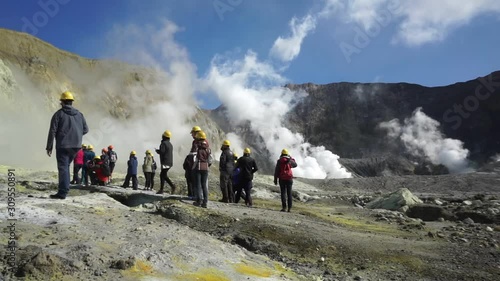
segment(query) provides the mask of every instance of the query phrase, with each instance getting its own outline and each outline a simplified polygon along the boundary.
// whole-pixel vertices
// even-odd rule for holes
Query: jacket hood
[[[292,158],[289,156],[281,156],[279,160],[280,162],[285,163],[283,162],[287,162]]]
[[[73,107],[69,105],[63,105],[62,110],[65,114],[73,116],[78,114],[78,110],[77,110]]]
[[[205,149],[209,147],[208,145],[208,141],[207,143],[204,139],[203,141],[200,141],[199,144],[200,147]]]

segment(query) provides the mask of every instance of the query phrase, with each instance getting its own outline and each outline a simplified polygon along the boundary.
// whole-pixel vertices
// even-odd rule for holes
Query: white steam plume
[[[128,157],[128,153],[132,150],[137,150],[140,160],[146,149],[153,150],[159,146],[162,134],[166,129],[172,132],[172,143],[174,147],[174,154],[181,157],[174,157],[174,170],[180,170],[184,155],[188,152],[192,139],[189,134],[192,124],[187,123],[196,113],[194,94],[196,82],[196,68],[189,60],[187,50],[175,42],[174,35],[180,30],[173,22],[165,21],[160,29],[151,26],[141,27],[134,25],[116,26],[109,35],[112,51],[116,58],[155,69],[147,73],[142,69],[142,81],[128,86],[125,91],[120,92],[123,81],[112,79],[105,81],[102,86],[117,94],[119,98],[129,105],[128,110],[129,117],[125,120],[112,120],[112,131],[102,130],[104,136],[99,143],[99,147],[104,147],[112,143],[121,153],[123,159]],[[101,118],[110,117],[105,111],[102,115],[97,113],[91,121],[98,125]],[[85,139],[91,141],[92,131]],[[99,93],[95,93],[95,97],[99,97]]]
[[[302,135],[291,131],[282,125],[283,117],[293,108],[293,104],[306,96],[306,92],[295,92],[280,86],[285,80],[271,65],[259,61],[256,54],[250,51],[242,59],[233,61],[217,56],[212,62],[210,70],[205,80],[208,88],[212,89],[227,108],[227,117],[235,125],[249,123],[252,131],[263,139],[265,147],[273,154],[270,160],[273,164],[283,148],[287,148],[296,159],[299,165],[294,172],[297,177],[318,178],[344,178],[352,176],[338,162],[339,157],[321,147],[315,147],[305,142]]]
[[[432,164],[441,164],[447,167],[453,173],[465,172],[469,171],[467,158],[469,151],[463,147],[464,143],[459,140],[447,138],[439,131],[439,122],[429,117],[421,111],[421,108],[417,108],[413,113],[411,118],[406,118],[403,125],[396,119],[379,124],[379,127],[388,131],[389,138],[400,139],[405,146],[409,153],[415,156],[425,156]]]
[[[496,154],[496,155],[492,157],[493,162],[500,162],[500,154]]]
[[[256,54],[249,50],[242,59],[234,60],[221,56],[217,56],[212,60],[210,70],[205,79],[205,87],[215,92],[219,99],[227,108],[227,117],[235,125],[250,124],[250,128],[254,133],[262,138],[266,149],[273,154],[269,160],[272,164],[277,159],[282,149],[286,147],[296,159],[299,165],[294,172],[295,176],[309,178],[347,178],[353,176],[341,166],[336,155],[322,147],[315,147],[305,141],[301,134],[292,132],[283,126],[282,122],[286,114],[292,109],[295,104],[307,95],[305,92],[294,92],[281,86],[287,81],[270,63],[259,61]],[[292,35],[287,38],[279,36],[270,51],[270,56],[277,58],[283,62],[290,62],[299,55],[303,41],[308,34],[314,30],[318,19],[331,16],[336,6],[333,2],[327,1],[321,11],[317,13],[309,13],[300,20],[294,17],[290,23]]]
[[[15,85],[13,94],[0,96],[2,107],[1,120],[11,120],[2,127],[2,140],[6,136],[7,141],[0,144],[3,152],[2,164],[47,170],[56,168],[54,157],[47,157],[44,150],[51,116],[59,108],[58,99],[61,92],[65,90],[73,90],[75,97],[74,106],[85,115],[90,131],[84,137],[83,142],[94,146],[96,153],[110,144],[114,145],[119,157],[116,172],[123,172],[130,151],[136,150],[141,161],[145,150],[158,148],[162,133],[169,129],[173,135],[175,170],[181,170],[181,164],[190,147],[192,139],[189,134],[192,124],[188,123],[197,111],[194,95],[197,80],[195,67],[189,60],[186,50],[175,42],[173,38],[178,29],[174,23],[166,21],[160,29],[132,25],[115,28],[109,36],[111,42],[115,42],[111,49],[118,59],[134,58],[133,62],[146,67],[134,67],[120,62],[105,62],[87,63],[70,59],[60,62],[61,73],[56,81],[51,80],[43,85],[35,85],[25,72],[9,65]],[[7,73],[7,67],[3,66],[1,71]],[[120,118],[112,117],[112,113]]]
[[[231,143],[231,147],[232,151],[238,155],[238,157],[242,156],[242,153],[245,147],[243,142],[239,136],[237,134],[233,133],[229,133],[226,135],[226,139],[228,139]]]
[[[5,65],[0,58],[0,119],[3,123],[0,127],[0,150],[2,151],[0,159],[0,164],[13,166],[15,167],[55,169],[55,165],[50,160],[45,153],[45,148],[48,130],[48,126],[52,113],[47,111],[45,106],[47,102],[39,90],[24,73],[23,71],[16,66],[6,63]],[[52,165],[47,165],[50,161]]]

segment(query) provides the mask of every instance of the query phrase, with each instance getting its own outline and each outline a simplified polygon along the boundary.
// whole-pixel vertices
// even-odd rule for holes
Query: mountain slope
[[[59,96],[62,91],[71,90],[75,95],[75,107],[84,113],[91,131],[84,138],[85,143],[94,145],[97,151],[113,143],[120,155],[127,155],[132,150],[143,151],[157,147],[165,130],[170,130],[173,134],[172,142],[176,151],[174,170],[181,171],[185,153],[189,151],[192,139],[189,133],[192,126],[199,125],[205,130],[212,144],[219,145],[225,133],[197,106],[193,92],[178,94],[176,79],[182,79],[167,71],[133,65],[117,61],[87,59],[59,49],[33,36],[0,28],[0,106],[3,125],[0,129],[1,136],[0,149],[5,152],[2,163],[33,168],[55,168],[52,160],[44,155],[44,148],[50,119],[54,111],[59,108]],[[119,166],[124,167],[127,157],[123,157]],[[26,147],[35,147],[36,153],[31,150],[27,151]]]

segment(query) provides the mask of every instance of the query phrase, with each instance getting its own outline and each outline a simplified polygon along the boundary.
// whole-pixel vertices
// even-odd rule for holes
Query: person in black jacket
[[[173,147],[170,141],[171,136],[171,132],[167,130],[163,133],[162,137],[162,141],[158,150],[157,148],[156,151],[159,154],[161,166],[160,181],[160,189],[156,194],[164,194],[164,189],[165,181],[170,185],[171,189],[171,194],[174,194],[176,190],[176,187],[167,174],[169,170],[173,165]]]
[[[245,202],[247,206],[252,207],[253,203],[250,191],[253,186],[252,184],[253,178],[253,174],[259,170],[254,159],[250,155],[251,151],[249,148],[245,148],[244,151],[243,156],[239,158],[236,164],[236,168],[240,168],[239,179],[239,188],[235,199],[235,203],[239,202],[241,195],[241,190],[243,189],[246,195],[245,198]]]
[[[194,198],[193,180],[192,171],[192,167],[193,165],[190,160],[191,155],[187,155],[183,163],[183,168],[185,172],[185,177],[187,185],[187,190],[188,194],[187,195],[190,199]]]
[[[222,196],[221,202],[230,203],[234,203],[234,195],[232,183],[232,179],[231,179],[234,168],[234,155],[230,148],[230,141],[226,139],[223,143],[221,148],[222,152],[220,158],[219,164],[220,178],[220,185]]]
[[[58,190],[57,194],[49,195],[53,199],[65,199],[69,191],[70,177],[69,167],[76,154],[81,148],[83,136],[89,131],[86,121],[82,113],[72,106],[74,99],[72,92],[66,91],[61,94],[60,99],[62,108],[57,111],[53,116],[51,120],[46,147],[47,156],[51,157],[54,143],[54,139],[56,139],[56,155],[59,179]]]

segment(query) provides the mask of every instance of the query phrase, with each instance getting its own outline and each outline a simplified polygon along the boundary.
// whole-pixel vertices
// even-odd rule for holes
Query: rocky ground
[[[1,247],[0,279],[11,280],[498,280],[500,276],[500,190],[497,183],[500,179],[497,168],[464,175],[384,177],[318,181],[297,179],[294,185],[294,206],[291,213],[278,212],[281,208],[277,191],[270,177],[260,175],[255,179],[254,209],[243,205],[218,203],[217,181],[215,173],[210,178],[211,199],[207,209],[196,207],[186,197],[179,195],[157,195],[148,191],[124,189],[117,186],[89,188],[74,186],[66,200],[51,200],[47,196],[55,191],[56,173],[16,170],[16,220],[15,239],[18,244],[16,255],[17,268],[15,276],[9,276],[8,248]],[[396,199],[397,210],[369,209],[375,199],[405,187],[423,202],[412,205],[408,199]],[[6,246],[10,238],[6,211],[0,214],[2,229],[0,242]],[[0,198],[7,198],[6,167],[0,167]],[[174,182],[183,187],[182,175],[174,175]]]

